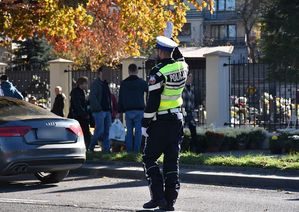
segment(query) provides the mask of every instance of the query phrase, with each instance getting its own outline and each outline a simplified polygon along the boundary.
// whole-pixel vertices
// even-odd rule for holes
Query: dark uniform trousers
[[[169,204],[174,204],[177,198],[180,187],[179,176],[179,159],[180,145],[182,140],[183,130],[183,125],[182,120],[178,119],[177,114],[164,114],[166,115],[157,116],[157,120],[151,122],[147,132],[149,136],[146,141],[143,158],[144,165],[146,177],[148,181],[152,199],[158,201],[164,199],[166,199]],[[163,173],[163,177],[160,171],[157,161],[162,154],[164,154]]]

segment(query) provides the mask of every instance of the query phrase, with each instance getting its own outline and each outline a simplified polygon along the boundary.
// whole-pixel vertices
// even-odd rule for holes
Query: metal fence
[[[231,123],[227,123],[233,127],[248,126],[259,126],[270,130],[274,130],[284,128],[298,128],[298,116],[299,92],[298,88],[299,77],[297,72],[295,73],[288,68],[281,68],[277,70],[266,64],[248,63],[232,63],[224,65],[229,66],[230,82],[230,117]]]
[[[104,68],[103,77],[108,82],[110,87],[113,94],[118,95],[119,87],[120,89],[120,84],[122,80],[122,70],[121,66],[118,66],[114,68],[110,68],[106,67]],[[78,78],[84,76],[88,78],[89,79],[88,84],[89,82],[89,89],[91,85],[93,81],[93,80],[97,78],[97,72],[89,70],[72,70],[72,86],[74,87],[76,86],[76,82]]]
[[[20,65],[16,66],[9,66],[5,72],[9,79],[17,88],[25,96],[34,96],[40,102],[44,104],[49,107],[50,91],[50,74],[49,69],[38,65]],[[113,68],[105,68],[104,77],[109,83],[110,87],[114,94],[118,94],[118,90],[122,79],[122,75],[121,66],[111,69]],[[89,70],[71,70],[72,74],[72,82],[73,88],[76,84],[76,80],[80,77],[85,76],[89,78],[89,87],[94,79],[97,77],[97,73]]]
[[[30,65],[19,65],[17,66],[11,66],[7,68],[5,72],[11,82],[16,86],[19,91],[23,93],[24,96],[28,96],[27,95],[36,97],[38,99],[48,100],[50,96],[50,74],[48,69],[41,66],[35,65],[34,66]]]

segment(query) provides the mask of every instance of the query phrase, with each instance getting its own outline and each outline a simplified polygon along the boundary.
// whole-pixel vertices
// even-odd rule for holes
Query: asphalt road
[[[65,212],[70,211],[74,212],[101,211],[144,211],[141,207],[144,202],[149,199],[149,193],[145,182],[136,180],[86,176],[73,176],[69,177],[63,182],[57,185],[44,185],[40,184],[30,176],[24,176],[11,178],[0,177],[0,211],[7,212],[33,212],[37,211],[48,212]],[[265,190],[238,188],[192,184],[183,183],[179,199],[176,206],[177,211],[234,212],[299,212],[299,192],[293,192],[278,190]]]

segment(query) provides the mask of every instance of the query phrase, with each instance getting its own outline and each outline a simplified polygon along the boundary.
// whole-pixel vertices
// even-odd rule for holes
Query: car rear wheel
[[[46,184],[57,183],[61,181],[69,174],[69,170],[65,170],[65,171],[46,172],[39,172],[35,173],[36,178],[41,181],[41,182]]]

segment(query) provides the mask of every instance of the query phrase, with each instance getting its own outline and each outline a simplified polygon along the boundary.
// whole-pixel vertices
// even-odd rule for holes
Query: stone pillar
[[[64,110],[65,116],[67,116],[69,111],[70,94],[72,86],[72,74],[70,70],[70,67],[73,63],[73,61],[67,60],[60,58],[58,59],[49,61],[50,69],[50,86],[51,92],[50,90],[51,98],[51,107],[53,107],[55,96],[54,88],[57,86],[61,86],[62,87],[62,91],[66,96],[65,106]]]
[[[204,55],[206,58],[206,99],[207,121],[208,125],[212,124],[216,127],[223,127],[225,123],[230,123],[229,116],[230,111],[229,104],[230,99],[229,94],[229,67],[223,65],[229,63],[229,58],[231,54],[220,51],[215,52]]]
[[[127,78],[129,76],[128,72],[128,68],[131,63],[136,64],[139,70],[139,72],[138,76],[141,78],[146,79],[147,75],[146,77],[145,64],[146,58],[144,57],[130,57],[123,60],[122,61],[122,78],[123,80]]]
[[[5,63],[0,62],[0,75],[6,74],[5,73],[5,69],[6,71],[7,64]]]

